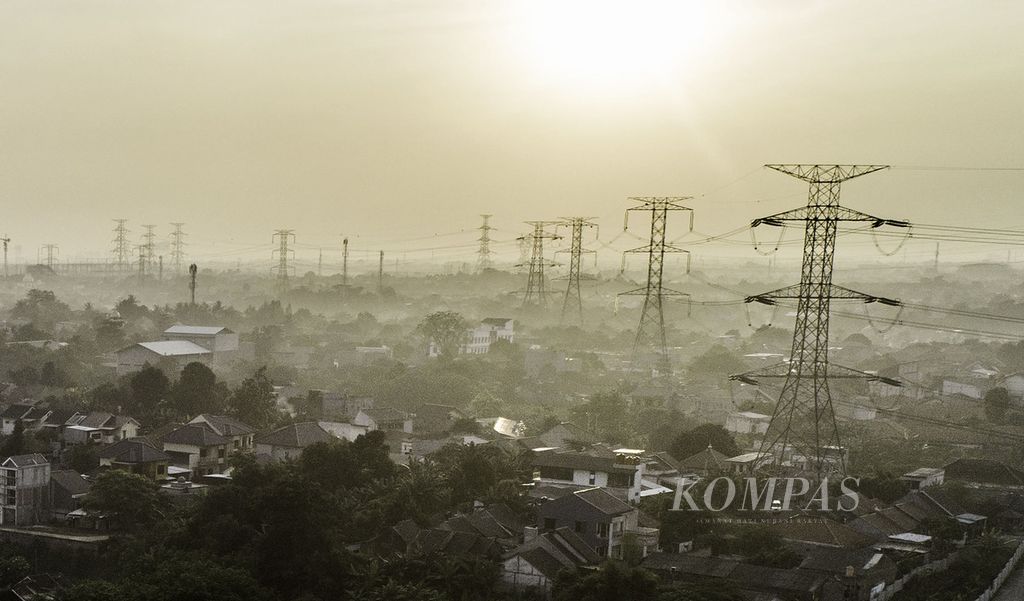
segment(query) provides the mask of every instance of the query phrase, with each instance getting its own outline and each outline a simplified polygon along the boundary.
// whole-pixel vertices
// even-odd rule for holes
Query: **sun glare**
[[[700,57],[707,53],[711,27],[710,3],[681,0],[528,0],[515,3],[514,33],[512,42],[523,55],[529,70],[566,85],[588,88],[610,88],[648,83],[677,78],[696,66]]]

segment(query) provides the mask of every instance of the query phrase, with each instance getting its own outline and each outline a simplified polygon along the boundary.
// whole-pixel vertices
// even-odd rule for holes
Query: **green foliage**
[[[4,590],[15,584],[25,577],[29,575],[31,568],[30,563],[23,557],[16,554],[0,559],[0,590]]]
[[[628,567],[618,563],[606,563],[596,571],[584,574],[573,572],[562,572],[556,577],[552,592],[552,600],[557,601],[579,601],[584,599],[588,601],[648,601],[656,596],[658,588],[658,580],[653,574],[646,570]]]
[[[739,373],[746,370],[746,365],[737,355],[720,345],[716,345],[703,354],[692,361],[688,368],[688,372],[693,378],[704,379],[720,380],[731,374]]]
[[[160,408],[170,389],[170,381],[162,370],[147,363],[142,369],[131,377],[129,381],[129,394],[127,410],[130,414],[139,418],[145,423],[152,423],[156,421],[160,413]]]
[[[1001,422],[1005,417],[1010,405],[1010,398],[1008,390],[1003,387],[996,387],[986,392],[984,396],[984,407],[986,418],[991,422]]]
[[[679,435],[675,439],[669,449],[670,454],[680,460],[688,458],[697,453],[706,449],[709,445],[717,451],[731,457],[739,454],[739,450],[731,434],[720,425],[707,423]]]
[[[0,457],[6,457],[25,453],[27,445],[23,422],[20,419],[15,422],[14,428],[11,435],[6,438],[0,446]]]
[[[52,331],[57,322],[69,319],[71,315],[71,310],[68,305],[57,299],[52,291],[33,289],[28,291],[25,298],[17,301],[11,311],[11,317],[29,320],[35,328],[45,331]]]
[[[229,412],[242,421],[254,427],[258,430],[265,428],[274,423],[278,414],[273,392],[273,385],[269,378],[265,367],[261,367],[250,377],[245,379],[230,395],[227,405]]]
[[[69,467],[80,474],[85,474],[90,472],[99,466],[98,450],[94,444],[73,445],[68,451],[65,458]]]
[[[227,393],[226,386],[218,383],[214,372],[204,364],[197,362],[191,362],[183,368],[179,379],[171,389],[168,399],[170,408],[175,414],[181,417],[193,417],[200,414],[207,413],[219,414],[223,412]]]
[[[152,524],[162,517],[167,510],[167,499],[159,493],[157,484],[147,477],[119,470],[113,469],[102,473],[96,477],[83,502],[83,506],[86,510],[107,514],[113,522],[127,530],[131,530]]]
[[[945,569],[911,579],[901,592],[899,597],[901,601],[958,601],[975,599],[990,586],[992,581],[1005,564],[1012,552],[999,540],[991,536],[982,538],[963,550],[956,559]]]
[[[468,323],[460,314],[452,311],[439,311],[426,316],[417,327],[417,331],[425,340],[428,344],[432,342],[436,345],[440,357],[444,360],[452,360],[458,352],[459,346],[464,343],[467,335]]]
[[[901,480],[888,472],[883,472],[879,474],[871,477],[862,477],[858,489],[861,493],[871,498],[877,499],[887,503],[892,503],[901,498],[910,491],[910,487],[908,483]]]

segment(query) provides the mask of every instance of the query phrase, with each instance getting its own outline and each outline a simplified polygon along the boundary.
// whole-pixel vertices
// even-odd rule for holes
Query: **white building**
[[[459,348],[459,354],[485,354],[489,352],[490,345],[500,339],[510,343],[514,342],[514,320],[507,318],[485,318],[478,325],[467,330],[465,341]],[[430,357],[440,356],[440,348],[431,340],[429,351]]]
[[[195,326],[178,324],[170,327],[163,332],[163,339],[169,341],[188,341],[207,349],[211,352],[211,360],[216,364],[221,365],[234,358],[239,349],[239,335],[226,327],[218,326]]]
[[[731,432],[743,434],[762,434],[766,433],[771,420],[771,416],[766,415],[754,412],[736,412],[728,415],[725,424],[725,429]]]
[[[116,352],[117,360],[117,375],[124,375],[140,371],[146,363],[153,365],[170,363],[179,370],[189,363],[198,362],[209,365],[212,361],[213,352],[206,348],[185,340],[164,340],[166,341],[142,342],[126,347]]]

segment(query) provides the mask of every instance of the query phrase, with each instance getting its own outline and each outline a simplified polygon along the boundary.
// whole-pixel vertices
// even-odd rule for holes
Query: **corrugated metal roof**
[[[209,350],[189,341],[179,340],[165,341],[144,342],[138,343],[138,345],[162,356],[178,356],[204,354],[211,354]]]
[[[229,331],[224,326],[194,326],[178,324],[170,327],[163,332],[166,334],[203,335],[213,335]]]

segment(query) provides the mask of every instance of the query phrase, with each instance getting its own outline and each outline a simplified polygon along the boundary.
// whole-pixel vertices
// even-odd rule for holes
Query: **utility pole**
[[[648,269],[646,286],[619,294],[645,296],[640,319],[636,334],[633,353],[634,361],[638,358],[642,346],[654,344],[660,353],[658,363],[659,374],[667,375],[671,371],[666,334],[663,303],[665,297],[681,297],[690,295],[663,287],[663,276],[664,258],[666,253],[689,253],[666,242],[666,230],[669,211],[690,211],[690,230],[693,224],[693,210],[678,203],[693,197],[630,197],[630,201],[640,203],[635,206],[627,209],[624,230],[628,228],[628,216],[631,211],[651,212],[650,240],[648,245],[627,251],[631,253],[646,254],[648,258]]]
[[[859,292],[832,284],[835,242],[838,222],[868,222],[875,228],[883,226],[910,227],[907,222],[879,218],[841,206],[839,202],[841,182],[889,168],[884,165],[777,165],[767,167],[808,182],[810,190],[806,206],[754,220],[751,226],[765,225],[781,227],[790,222],[804,222],[804,247],[800,283],[747,298],[746,302],[756,302],[773,306],[784,300],[797,301],[796,322],[789,361],[731,377],[746,383],[756,383],[760,377],[785,378],[780,397],[759,451],[775,472],[787,468],[811,473],[820,478],[831,473],[846,473],[846,452],[842,446],[829,388],[829,378],[863,378],[899,385],[897,381],[828,363],[829,312],[831,300],[849,300],[898,306],[898,301]]]
[[[45,251],[46,256],[46,260],[45,265],[50,269],[48,270],[53,271],[53,267],[55,255],[55,252],[58,251],[58,245],[54,244],[46,244],[41,247],[41,250]]]
[[[346,236],[343,240],[342,270],[342,284],[347,286],[348,280],[348,247],[349,241]]]
[[[146,233],[142,237],[145,241],[142,247],[145,252],[145,260],[147,269],[151,270],[153,266],[155,254],[155,235],[154,233],[155,225],[150,224],[142,226],[146,229]]]
[[[128,238],[129,231],[126,226],[127,219],[115,219],[116,226],[114,230],[115,236],[113,253],[115,263],[119,271],[123,271],[129,266],[130,248]]]
[[[493,267],[491,255],[492,253],[489,246],[491,241],[490,233],[494,228],[489,225],[489,219],[493,216],[490,214],[481,214],[483,221],[482,225],[478,228],[481,232],[480,238],[478,239],[479,243],[477,269],[482,272]]]
[[[544,256],[543,243],[545,239],[557,240],[562,238],[556,234],[545,231],[546,226],[557,226],[560,221],[528,221],[527,224],[533,226],[533,232],[518,239],[528,242],[532,250],[529,266],[527,285],[524,295],[523,306],[535,305],[543,307],[547,301],[547,291],[545,287],[545,277],[544,273],[545,267],[551,267],[556,265],[545,260]]]
[[[282,293],[287,293],[289,284],[289,267],[288,262],[290,254],[294,255],[294,251],[289,249],[289,240],[294,242],[295,238],[294,230],[286,229],[279,229],[273,234],[272,239],[277,237],[279,244],[279,248],[274,250],[272,254],[277,253],[278,263],[274,270],[276,270],[280,288]]]
[[[5,233],[4,238],[0,238],[3,244],[3,259],[4,275],[5,279],[9,277],[8,264],[8,246],[11,240]]]
[[[380,249],[379,254],[378,282],[378,292],[383,293],[383,275],[384,255],[384,251]]]
[[[174,266],[176,276],[181,275],[181,268],[184,257],[184,250],[183,252],[184,242],[183,238],[186,234],[182,230],[184,222],[175,222],[170,224],[176,229],[171,233],[171,259]]]
[[[583,228],[596,228],[597,224],[592,221],[593,218],[585,217],[567,217],[559,226],[571,227],[570,242],[570,247],[568,251],[560,250],[555,253],[570,252],[569,273],[567,277],[568,283],[563,302],[561,319],[564,323],[567,311],[572,307],[577,312],[579,324],[583,325],[583,314],[580,290],[581,268],[581,258],[584,253],[595,253],[582,247]]]
[[[189,285],[191,298],[190,305],[195,306],[196,283],[197,273],[198,269],[196,264],[192,263],[189,267],[190,281]]]
[[[158,260],[158,281],[162,281],[163,273],[163,255],[159,255]]]
[[[318,271],[317,273],[318,277],[322,277],[322,270],[323,262],[322,264],[323,254],[323,249],[321,248],[319,249],[318,264]]]
[[[145,266],[145,250],[143,245],[137,246],[138,258],[138,279],[140,284],[144,282],[146,264]]]
[[[934,259],[934,271],[937,273],[939,269],[939,242],[936,242],[935,248]]]

